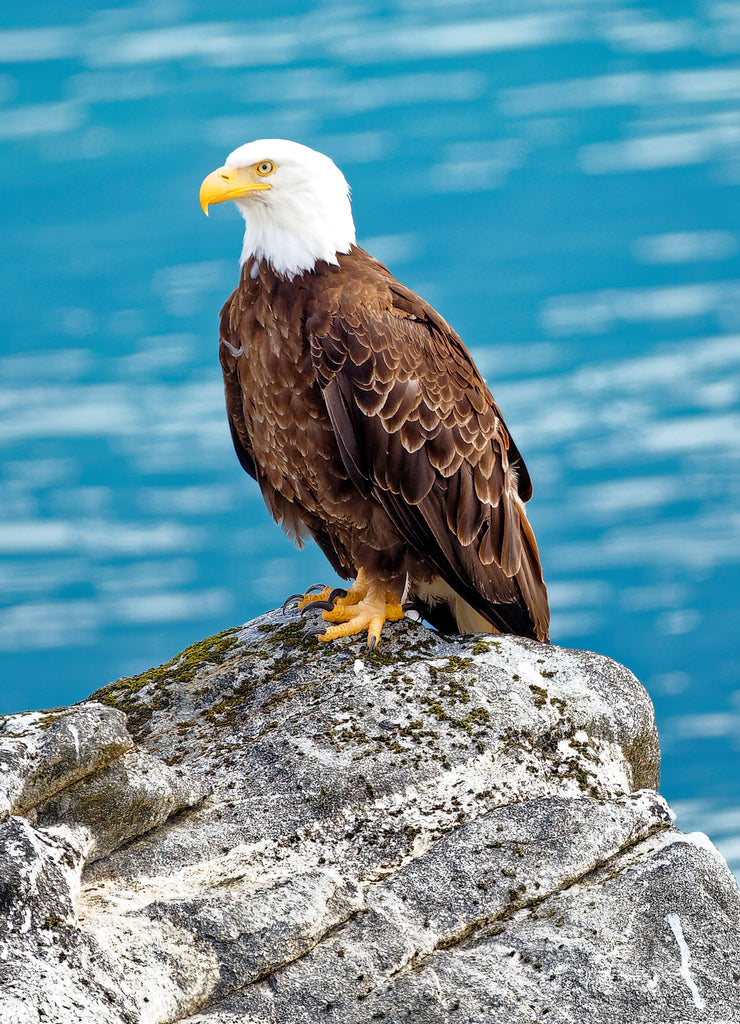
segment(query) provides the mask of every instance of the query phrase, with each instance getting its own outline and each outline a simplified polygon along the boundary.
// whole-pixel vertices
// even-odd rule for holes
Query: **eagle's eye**
[[[268,175],[274,172],[275,166],[272,161],[267,160],[256,165],[255,169],[257,174],[264,176]]]

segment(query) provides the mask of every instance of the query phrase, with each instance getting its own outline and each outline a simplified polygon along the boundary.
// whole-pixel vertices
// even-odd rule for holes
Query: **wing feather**
[[[492,398],[461,341],[434,310],[388,275],[392,300],[390,308],[368,308],[360,296],[336,309],[331,323],[309,334],[312,360],[346,470],[363,495],[372,495],[384,508],[408,542],[426,563],[497,628],[546,639],[549,613],[534,537],[520,506],[531,491],[528,473]]]
[[[242,347],[238,332],[235,333],[231,324],[230,313],[232,305],[237,301],[238,289],[233,292],[221,312],[221,339],[224,343],[219,346],[219,355],[223,373],[227,416],[233,443],[239,461],[242,467],[252,478],[257,479],[257,470],[248,430],[244,417],[242,402],[242,390],[238,375],[238,357],[234,354]]]

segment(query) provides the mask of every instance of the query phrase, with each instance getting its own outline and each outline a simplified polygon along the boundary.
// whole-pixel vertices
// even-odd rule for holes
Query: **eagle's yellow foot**
[[[346,598],[338,598],[331,610],[323,610],[322,615],[324,621],[337,624],[329,627],[318,639],[322,641],[329,641],[342,637],[358,634],[367,629],[368,647],[372,650],[379,640],[383,626],[387,621],[398,621],[404,617],[404,611],[397,596],[384,589],[381,585],[369,581],[360,570],[357,581]]]
[[[335,604],[344,606],[357,604],[367,594],[368,582],[363,569],[360,568],[356,579],[349,591],[342,588],[332,588],[318,584],[310,586],[304,594],[297,593],[288,597],[282,606],[284,612],[292,601],[301,612],[323,610],[328,611],[332,610]]]

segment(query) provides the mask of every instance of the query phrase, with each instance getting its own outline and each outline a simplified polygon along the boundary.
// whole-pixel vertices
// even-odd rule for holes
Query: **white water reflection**
[[[699,232],[676,232],[659,235],[646,236],[635,239],[631,246],[631,251],[638,262],[646,264],[679,264],[704,261],[715,261],[727,259],[736,255],[738,251],[738,238],[733,232],[718,230]]]
[[[45,136],[71,132],[81,127],[87,119],[87,110],[82,104],[71,102],[60,102],[17,107],[0,111],[0,140],[18,140],[34,136]]]
[[[590,144],[582,148],[579,155],[581,167],[588,174],[611,174],[627,171],[642,171],[735,159],[740,155],[740,120],[733,114],[731,123],[710,123],[694,130],[676,131],[659,130],[629,139],[612,142]]]
[[[221,589],[132,593],[112,599],[98,598],[85,600],[27,602],[0,610],[0,649],[9,652],[32,649],[39,650],[73,647],[90,643],[99,631],[114,624],[118,627],[178,622],[201,619],[205,615],[227,615],[231,610],[234,601],[228,591]]]
[[[22,63],[37,61],[49,61],[67,59],[78,54],[78,33],[66,27],[30,27],[28,28],[0,31],[0,62],[7,64],[15,62]]]
[[[65,552],[76,553],[80,552],[139,556],[159,552],[186,550],[193,551],[199,547],[199,535],[196,530],[174,522],[159,522],[147,525],[118,521],[114,518],[97,520],[85,517],[77,520],[66,519],[35,521],[3,521],[0,527],[0,554],[40,554]]]
[[[502,94],[502,109],[506,114],[519,116],[596,108],[600,107],[671,104],[673,110],[676,103],[696,104],[730,101],[740,98],[740,70],[734,67],[717,69],[683,69],[666,72],[649,73],[644,71],[570,79],[505,90]]]
[[[740,280],[734,280],[642,289],[607,289],[585,294],[553,297],[546,302],[542,315],[543,328],[557,337],[580,333],[603,333],[614,329],[621,323],[658,322],[672,320],[693,320],[712,315],[719,326],[729,319],[733,325],[740,321]]]

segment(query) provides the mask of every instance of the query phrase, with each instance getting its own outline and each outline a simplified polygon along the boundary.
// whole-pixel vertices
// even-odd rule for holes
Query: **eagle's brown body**
[[[549,611],[535,540],[522,508],[531,493],[530,477],[488,390],[460,339],[435,311],[362,250],[354,246],[348,254],[337,254],[338,266],[320,260],[313,270],[288,278],[251,257],[243,267],[240,282],[222,310],[220,351],[231,431],[241,464],[258,482],[271,513],[297,541],[312,535],[342,579],[354,578],[360,568],[394,592],[422,604],[430,621],[444,629],[472,628],[460,609],[466,605],[482,627],[547,640]]]

